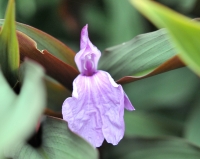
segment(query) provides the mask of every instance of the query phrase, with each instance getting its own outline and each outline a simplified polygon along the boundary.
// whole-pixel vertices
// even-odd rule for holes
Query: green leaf
[[[70,52],[69,48],[62,43],[55,39],[49,35],[38,30],[37,30],[41,37],[38,37],[38,39],[37,43],[31,38],[25,34],[19,31],[17,31],[17,35],[19,43],[20,51],[20,60],[23,61],[27,57],[36,61],[42,65],[45,69],[48,75],[52,77],[63,85],[67,88],[71,90],[72,90],[72,83],[74,79],[79,73],[76,67],[75,67],[71,65],[75,65],[74,60],[74,52]],[[38,42],[39,43],[41,43],[45,46],[49,45],[50,46],[50,50],[56,53],[60,53],[64,56],[66,56],[64,59],[66,60],[60,60],[58,55],[57,57],[56,57],[46,50],[44,50],[40,51],[37,47]],[[50,39],[49,40],[43,41],[45,39],[40,39],[45,37]],[[70,58],[74,61],[71,63],[68,61]],[[31,29],[35,30],[34,28]]]
[[[1,72],[0,73],[0,101],[1,105],[0,112],[0,124],[1,128],[0,135],[1,140],[0,145],[0,155],[3,148],[6,150],[8,148],[12,145],[14,145],[20,142],[24,142],[26,140],[36,127],[37,124],[46,104],[46,96],[43,79],[44,75],[44,70],[38,65],[34,62],[28,60],[24,64],[25,73],[21,90],[19,95],[16,95],[12,90],[6,81]]]
[[[176,56],[174,56],[168,60],[154,69],[149,72],[147,71],[148,72],[143,72],[142,75],[131,76],[127,76],[123,77],[116,81],[117,83],[122,84],[128,83],[143,79],[149,77],[165,72],[175,69],[185,66],[180,59]]]
[[[0,159],[1,157],[3,152],[2,152],[6,143],[11,142],[13,141],[11,139],[10,141],[10,136],[14,137],[15,135],[15,133],[12,133],[13,131],[8,134],[6,134],[7,132],[2,131],[3,127],[5,129],[8,127],[6,126],[10,119],[9,120],[11,113],[9,113],[9,109],[8,108],[12,106],[13,102],[14,101],[15,101],[17,97],[16,95],[11,88],[7,82],[1,70],[0,71],[0,101],[1,105],[0,110],[0,123],[1,129],[0,134],[0,138],[5,140],[0,142]],[[14,126],[15,124],[14,120],[12,124],[11,122],[11,126]],[[5,116],[6,114],[7,116],[7,117]],[[7,124],[6,122],[7,120]],[[7,129],[6,131],[8,131]]]
[[[17,146],[15,150],[10,154],[13,154],[12,158],[17,159],[25,158],[34,159],[65,159],[96,159],[98,158],[98,154],[95,148],[94,148],[88,143],[80,137],[69,130],[66,122],[60,119],[49,117],[47,117],[43,123],[42,126],[42,144],[39,148],[35,149],[29,145],[27,144],[22,144]]]
[[[194,72],[200,76],[200,47],[199,43],[200,31],[200,24],[197,22],[190,19],[171,10],[155,2],[147,0],[131,0],[131,1],[136,8],[140,11],[153,22],[156,26],[161,27],[166,27],[173,41],[176,46],[179,53],[180,58],[187,64],[189,68],[191,68]]]
[[[45,82],[47,90],[47,107],[55,111],[59,111],[60,112],[62,108],[62,105],[64,101],[66,98],[71,96],[71,91],[70,91],[60,84],[52,79],[48,77],[45,77]]]
[[[44,49],[45,50],[46,50],[53,55],[62,61],[71,66],[75,68],[77,68],[75,63],[74,60],[75,53],[68,47],[63,43],[56,39],[50,35],[42,31],[28,25],[20,23],[17,22],[16,24],[17,30],[25,34],[29,37],[34,41],[36,42],[36,46],[42,53]],[[2,25],[4,21],[2,18],[0,21],[0,25]]]
[[[199,146],[200,146],[200,128],[199,124],[200,118],[200,101],[199,96],[197,96],[197,100],[194,102],[194,106],[187,119],[184,133],[185,138],[192,142],[193,143]]]
[[[182,129],[182,125],[167,118],[147,112],[143,112],[138,110],[134,112],[125,112],[125,114],[124,118],[126,127],[125,131],[125,135],[126,137],[135,136],[140,136],[153,137],[164,135],[175,135],[177,136],[181,134]]]
[[[136,77],[144,76],[148,74],[157,68],[157,67],[165,62],[174,56],[175,56],[176,53],[167,35],[166,29],[162,29],[157,31],[149,33],[139,35],[132,39],[132,40],[122,44],[106,49],[102,56],[100,60],[99,67],[100,69],[108,71],[112,76],[115,80],[116,80],[123,77],[124,76],[138,76]]]
[[[194,94],[196,94],[196,90],[199,86],[200,82],[199,77],[188,69],[186,68],[182,68],[175,70],[171,71],[138,81],[123,85],[124,90],[128,96],[131,101],[134,105],[136,109],[150,110],[155,109],[173,109],[178,108],[182,109],[183,107],[191,104],[191,99],[195,98],[194,97]]]
[[[102,25],[103,29],[102,32],[106,32],[106,40],[110,41],[108,46],[110,46],[115,45],[131,39],[132,37],[142,33],[144,32],[145,28],[146,27],[141,15],[136,9],[132,9],[128,1],[124,0],[103,0],[105,4],[109,9],[108,16],[105,17],[109,18],[106,22],[106,26]],[[96,23],[96,17],[94,17],[94,23]]]
[[[9,83],[12,87],[16,84],[17,78],[17,73],[19,65],[20,60],[19,59],[19,48],[16,34],[15,25],[15,4],[14,0],[9,0],[8,6],[6,12],[5,21],[2,28],[0,32],[0,63],[2,71]]]
[[[72,89],[72,83],[76,76],[79,74],[77,70],[73,67],[60,60],[45,50],[41,51],[37,49],[36,44],[36,42],[26,35],[25,34],[18,31],[17,30],[18,41],[19,39],[20,53],[20,58],[23,62],[26,57],[30,58],[39,63],[45,68],[47,74],[65,86],[65,87],[70,89],[71,91]]]
[[[176,138],[167,137],[159,138],[143,138],[137,137],[139,138],[131,138],[123,139],[118,145],[114,147],[110,145],[106,145],[102,151],[102,159],[153,159],[199,159],[200,157],[200,148],[191,144],[186,141],[182,139]]]

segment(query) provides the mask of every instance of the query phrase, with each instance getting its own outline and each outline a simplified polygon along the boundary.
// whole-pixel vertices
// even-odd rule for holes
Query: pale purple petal
[[[90,82],[92,82],[93,78],[90,79],[88,76],[84,76],[80,75],[74,80],[73,86],[77,87],[76,97],[72,96],[71,98],[67,98],[63,104],[62,111],[63,115],[63,119],[67,121],[68,123],[69,128],[74,132],[78,134],[84,138],[91,143],[94,147],[98,147],[102,145],[104,138],[102,131],[102,124],[101,115],[98,107],[96,106],[94,101],[96,97],[93,91],[90,91],[94,88],[93,87]],[[73,94],[74,95],[74,91]]]
[[[102,114],[103,124],[102,130],[105,138],[106,139],[108,143],[112,143],[113,145],[117,145],[124,135],[124,118],[123,120],[124,114],[124,101],[123,90],[120,84],[117,88],[113,87],[109,92],[112,99],[112,100],[109,101],[108,106],[104,108],[105,112],[105,114]]]
[[[136,109],[133,107],[131,102],[126,94],[124,92],[124,105],[125,109],[126,109],[130,111],[132,111]]]
[[[80,75],[75,79],[73,84],[74,88],[73,95],[71,98],[66,99],[63,105],[63,116],[64,120],[68,121],[69,128],[74,132],[78,134],[84,138],[96,147],[100,147],[105,137],[106,141],[115,145],[121,140],[124,134],[124,118],[123,120],[124,112],[124,92],[121,85],[116,84],[107,72],[102,71],[98,71],[97,73],[92,76],[86,76]]]
[[[82,29],[81,36],[81,41],[80,46],[81,50],[76,54],[75,59],[78,68],[81,73],[73,82],[73,90],[72,97],[66,99],[63,104],[62,111],[63,117],[68,123],[69,128],[74,132],[78,134],[84,138],[89,142],[95,147],[98,147],[102,145],[104,138],[106,139],[108,143],[115,145],[121,140],[124,134],[124,107],[128,110],[135,110],[131,103],[124,91],[121,85],[118,85],[108,73],[104,71],[98,71],[97,69],[98,61],[101,55],[100,51],[91,43],[88,34],[88,24]]]
[[[77,53],[75,57],[75,61],[80,72],[85,75],[90,75],[96,72],[97,71],[97,67],[99,59],[101,55],[101,53],[97,48],[97,47],[92,44],[88,36],[88,25],[87,25],[82,29],[81,36],[81,41],[80,46],[81,50]]]
[[[125,92],[123,90],[123,88],[121,88],[121,92],[122,91],[125,93],[123,93],[124,95],[124,99],[123,97],[124,101],[124,108],[131,111],[136,109],[132,106],[132,105],[128,97]],[[118,87],[118,85],[110,75],[110,74],[107,73],[109,80],[113,87]]]
[[[82,137],[87,141],[91,143],[94,147],[98,147],[101,146],[104,139],[101,128],[102,124],[101,121],[100,116],[95,110],[89,109],[89,110],[84,107],[85,103],[81,101],[73,99],[75,98],[73,97],[69,98],[67,98],[63,104],[62,111],[63,115],[63,119],[67,121],[68,122],[68,126],[70,129],[72,131],[76,133]]]
[[[88,24],[86,24],[82,29],[81,34],[80,47],[81,50],[86,48],[87,46],[89,37],[88,36]]]

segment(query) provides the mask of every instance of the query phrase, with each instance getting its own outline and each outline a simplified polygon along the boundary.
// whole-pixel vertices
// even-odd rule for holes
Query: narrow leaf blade
[[[15,4],[14,0],[9,0],[5,18],[5,23],[4,23],[0,33],[0,64],[3,72],[6,78],[9,82],[11,86],[14,86],[17,80],[17,72],[19,65],[19,48],[16,34],[15,25]]]

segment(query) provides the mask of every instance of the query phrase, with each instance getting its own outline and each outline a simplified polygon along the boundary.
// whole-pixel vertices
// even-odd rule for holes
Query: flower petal
[[[89,80],[88,82],[88,77],[86,76],[79,75],[74,81],[74,86],[76,86],[77,90],[78,96],[69,98],[67,98],[63,104],[62,111],[63,115],[63,119],[67,121],[68,123],[69,128],[74,132],[78,134],[84,138],[91,143],[94,147],[98,147],[102,145],[104,138],[101,128],[102,128],[101,114],[99,112],[98,108],[96,108],[93,104],[94,96],[90,94],[93,92],[90,92],[92,86],[90,82]],[[84,89],[80,89],[80,87],[82,88]],[[74,91],[73,94],[74,96]]]
[[[63,105],[63,111],[62,109],[63,114],[63,118],[68,122],[68,127],[69,125],[70,130],[76,133],[92,144],[94,147],[98,147],[101,146],[104,139],[101,129],[101,120],[99,114],[98,114],[94,111],[88,111],[80,108],[83,106],[81,102],[77,100],[72,98],[68,98]]]
[[[88,36],[88,24],[86,24],[82,29],[81,34],[80,47],[81,50],[86,48],[87,46],[89,37]]]
[[[135,109],[132,105],[127,95],[124,93],[124,108],[130,111],[136,110]]]
[[[90,54],[93,58],[92,61],[94,66],[93,66],[94,68],[92,69],[97,70],[97,67],[99,59],[101,55],[101,53],[97,48],[97,47],[92,44],[88,36],[88,25],[87,25],[85,26],[84,26],[81,32],[81,39],[80,46],[81,50],[76,54],[75,59],[76,64],[80,72],[83,72],[85,70],[84,65],[86,64],[84,64],[86,56],[86,55]]]
[[[113,100],[114,101],[110,101],[109,106],[109,107],[104,108],[105,110],[105,114],[102,114],[103,124],[102,130],[105,138],[106,139],[108,143],[112,143],[113,145],[117,145],[119,141],[123,138],[124,134],[124,118],[123,120],[124,114],[124,101],[123,90],[120,84],[118,87],[119,88],[111,89],[112,92],[110,92],[112,96]]]
[[[75,79],[73,84],[76,89],[75,89],[73,93],[73,97],[66,99],[63,105],[63,111],[62,109],[64,120],[68,121],[69,127],[73,132],[75,132],[83,137],[96,147],[99,147],[102,143],[105,136],[106,141],[115,145],[121,140],[124,134],[124,118],[123,120],[124,112],[124,103],[125,103],[124,99],[125,95],[121,85],[117,85],[107,72],[102,71],[98,71],[97,73],[92,76],[84,76],[80,75]]]

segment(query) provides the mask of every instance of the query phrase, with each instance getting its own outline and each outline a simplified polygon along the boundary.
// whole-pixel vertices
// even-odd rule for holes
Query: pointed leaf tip
[[[0,64],[5,77],[11,86],[14,86],[17,80],[17,74],[19,66],[19,61],[20,63],[19,56],[19,49],[18,42],[16,34],[15,23],[15,2],[14,0],[10,0],[8,3],[8,4],[5,17],[5,21],[2,28],[1,27],[0,38]]]

